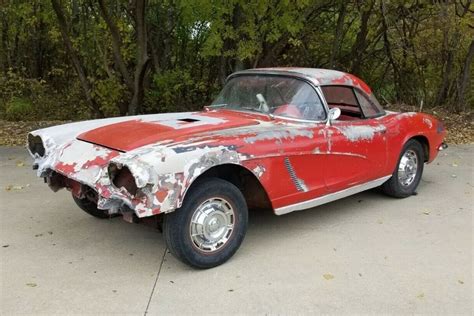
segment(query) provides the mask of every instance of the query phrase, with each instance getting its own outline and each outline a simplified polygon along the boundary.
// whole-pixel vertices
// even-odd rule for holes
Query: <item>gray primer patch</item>
[[[385,127],[381,125],[380,125],[376,127],[366,126],[352,126],[342,127],[338,128],[344,135],[347,138],[352,142],[362,140],[369,140],[373,139],[375,133],[378,132],[382,131],[386,128]]]
[[[255,136],[245,138],[244,141],[247,143],[252,144],[258,141],[269,140],[277,140],[281,141],[283,139],[293,139],[298,136],[302,137],[313,138],[313,133],[311,130],[301,129],[290,129],[286,130],[274,130],[258,132]]]

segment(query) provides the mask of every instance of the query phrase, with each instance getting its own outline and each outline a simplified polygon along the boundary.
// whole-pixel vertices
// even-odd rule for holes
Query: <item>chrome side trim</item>
[[[314,207],[334,201],[357,193],[379,186],[388,180],[392,176],[390,175],[384,177],[361,184],[333,193],[326,195],[310,200],[290,205],[275,209],[274,211],[276,215],[281,215],[296,211],[304,210],[310,208]]]

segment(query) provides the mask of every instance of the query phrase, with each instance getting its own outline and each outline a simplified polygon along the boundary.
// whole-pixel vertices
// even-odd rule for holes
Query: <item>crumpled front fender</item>
[[[208,147],[210,146],[188,147],[185,151],[178,147],[168,147],[151,145],[116,157],[110,161],[119,167],[126,166],[131,172],[135,179],[135,183],[138,189],[135,198],[128,194],[120,196],[121,199],[128,199],[137,216],[144,217],[173,211],[181,206],[186,192],[195,179],[214,166],[225,164],[239,164],[248,157],[240,154],[232,148],[224,146]],[[113,197],[114,191],[108,192],[102,188],[103,195]],[[106,208],[106,202],[100,206]]]

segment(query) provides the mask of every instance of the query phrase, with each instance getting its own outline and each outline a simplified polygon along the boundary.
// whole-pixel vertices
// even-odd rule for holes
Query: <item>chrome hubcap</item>
[[[190,228],[191,239],[194,245],[200,250],[204,252],[212,252],[221,248],[229,239],[233,231],[235,220],[234,211],[229,202],[222,198],[215,197],[207,200],[198,206],[191,219]]]
[[[407,150],[402,157],[399,164],[398,169],[398,177],[399,183],[403,186],[408,186],[412,184],[416,176],[418,168],[418,158],[416,154],[413,150]]]

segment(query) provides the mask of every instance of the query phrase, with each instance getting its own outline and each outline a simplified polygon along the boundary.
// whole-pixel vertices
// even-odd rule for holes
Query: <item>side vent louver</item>
[[[304,183],[302,183],[301,179],[298,178],[288,157],[287,156],[284,160],[284,163],[287,170],[289,174],[291,179],[295,186],[298,191],[302,192],[306,192],[308,190],[307,189]]]

